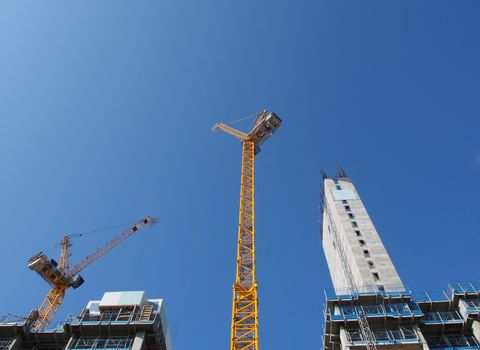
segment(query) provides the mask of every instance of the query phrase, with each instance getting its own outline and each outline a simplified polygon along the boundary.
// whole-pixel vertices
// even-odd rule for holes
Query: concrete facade
[[[349,286],[334,237],[336,231],[345,253],[347,262],[350,267],[356,287],[361,290],[369,289],[378,290],[397,291],[404,290],[403,284],[357,191],[350,179],[346,178],[325,178],[324,183],[324,206],[322,242],[333,284],[335,289],[347,291]]]

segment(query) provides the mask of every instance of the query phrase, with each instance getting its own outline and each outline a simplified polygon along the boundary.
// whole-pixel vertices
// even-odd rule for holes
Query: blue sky
[[[232,121],[268,107],[284,119],[283,128],[266,143],[256,161],[257,240],[261,347],[273,349],[319,349],[321,341],[323,291],[331,286],[318,232],[320,167],[332,174],[340,163],[354,181],[403,280],[413,290],[441,290],[451,281],[479,280],[478,270],[480,166],[480,64],[480,3],[476,1],[240,1],[95,1],[67,2],[1,1],[0,6],[0,208],[3,284],[0,294],[0,311],[23,314],[40,304],[49,287],[26,267],[27,258],[41,250],[57,256],[59,249],[53,245],[66,233],[86,231],[132,221],[150,213],[159,217],[160,223],[141,232],[84,271],[85,285],[68,293],[57,320],[79,312],[89,299],[100,298],[105,290],[146,290],[148,296],[165,298],[175,349],[198,348],[217,349],[228,348],[234,268],[241,153],[239,141],[209,130],[216,121]],[[118,232],[106,230],[73,242],[73,263]],[[236,126],[248,130],[248,122]]]

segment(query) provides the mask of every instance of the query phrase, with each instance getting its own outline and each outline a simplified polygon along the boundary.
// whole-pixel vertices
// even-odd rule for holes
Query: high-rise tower
[[[404,286],[372,222],[354,185],[343,169],[338,168],[338,176],[329,177],[323,172],[321,213],[322,217],[322,243],[333,284],[335,290],[326,293],[324,333],[323,338],[324,350],[375,350],[380,349],[409,350],[447,349],[480,350],[480,283],[453,283],[445,292],[432,294],[424,293],[412,297],[412,293]]]
[[[351,180],[347,177],[324,178],[324,207],[322,241],[325,254],[333,283],[335,289],[346,291],[350,288],[344,267],[336,246],[335,233],[342,243],[345,254],[346,262],[349,266],[357,289],[372,289],[391,291],[405,290],[402,282],[372,222],[362,201]]]

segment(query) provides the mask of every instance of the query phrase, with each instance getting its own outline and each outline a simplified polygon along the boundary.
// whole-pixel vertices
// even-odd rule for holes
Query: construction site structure
[[[394,350],[461,349],[480,349],[480,283],[456,283],[449,285],[447,291],[433,294],[425,293],[414,295],[404,286],[354,185],[343,169],[338,168],[338,175],[330,177],[322,170],[321,205],[321,223],[322,243],[333,284],[334,290],[326,292],[326,300],[324,313],[323,340],[325,350],[337,350],[390,349]]]
[[[82,270],[109,252],[143,227],[148,224],[154,224],[158,219],[148,215],[120,234],[115,237],[74,265],[70,267],[69,260],[69,250],[71,246],[71,238],[81,236],[82,234],[67,235],[62,239],[60,261],[59,265],[54,259],[49,258],[42,252],[38,253],[28,260],[28,267],[37,273],[52,287],[40,307],[34,311],[35,321],[32,325],[32,331],[36,332],[49,326],[65,297],[66,290],[71,287],[75,289],[81,286],[84,281],[83,277],[79,274]]]
[[[69,317],[64,321],[59,322],[47,329],[42,329],[36,333],[31,331],[35,318],[33,314],[26,318],[18,317],[8,314],[0,316],[0,350],[126,350],[172,350],[172,346],[167,322],[164,299],[147,299],[144,291],[125,291],[123,292],[105,292],[101,300],[91,300],[78,315]]]
[[[253,125],[248,133],[244,133],[222,123],[216,124],[213,129],[214,131],[221,130],[234,136],[242,141],[242,157],[241,180],[237,254],[236,277],[233,289],[231,331],[230,350],[258,350],[259,346],[258,331],[258,305],[256,271],[255,230],[255,198],[254,165],[255,155],[260,152],[260,145],[280,127],[282,121],[275,113],[264,110],[257,117]]]

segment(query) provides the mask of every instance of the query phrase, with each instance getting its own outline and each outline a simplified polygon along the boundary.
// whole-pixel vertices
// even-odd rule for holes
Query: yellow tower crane
[[[242,158],[240,203],[236,273],[236,278],[233,288],[232,316],[230,350],[258,350],[259,345],[258,332],[258,306],[255,255],[255,222],[254,199],[254,158],[260,151],[260,145],[280,127],[282,121],[275,113],[264,111],[260,112],[252,127],[248,133],[244,133],[222,123],[218,123],[213,127],[213,131],[222,130],[242,140]]]
[[[125,231],[119,234],[76,264],[71,267],[69,265],[69,249],[71,245],[70,239],[74,237],[82,236],[82,234],[67,235],[62,239],[60,261],[59,265],[55,260],[49,258],[41,252],[29,259],[28,266],[31,270],[36,271],[52,288],[41,305],[37,310],[38,314],[31,330],[34,332],[47,328],[63,301],[67,289],[71,287],[75,289],[81,286],[84,281],[79,272],[106,254],[140,229],[147,224],[153,224],[158,221],[155,217],[147,216]]]

